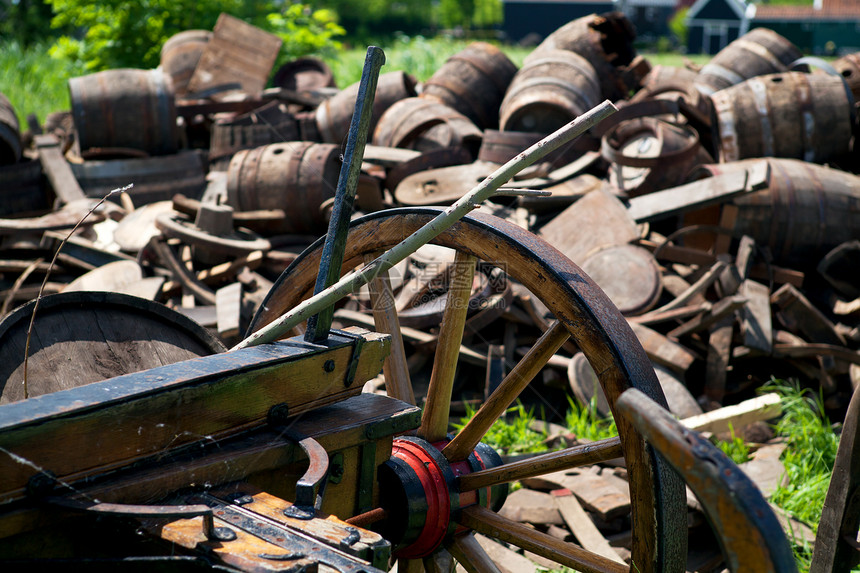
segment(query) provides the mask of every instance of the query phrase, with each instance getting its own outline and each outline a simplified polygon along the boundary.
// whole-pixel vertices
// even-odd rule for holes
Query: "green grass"
[[[824,412],[822,395],[803,390],[798,383],[773,380],[761,389],[765,392],[776,392],[782,396],[783,415],[776,424],[776,435],[787,440],[787,447],[782,457],[788,477],[788,485],[778,487],[771,498],[772,502],[793,517],[810,525],[816,533],[836,456],[839,440]],[[811,548],[795,546],[795,554],[800,572],[808,571],[811,555]],[[854,568],[854,572],[860,572],[860,568]]]
[[[505,415],[497,419],[485,435],[482,441],[502,454],[511,455],[543,452],[548,450],[545,442],[547,436],[545,432],[539,432],[528,427],[536,418],[532,409],[527,410],[523,404],[519,403],[507,410]],[[474,415],[478,411],[467,404],[466,409],[467,411],[460,424],[453,424],[458,433]]]
[[[16,42],[0,42],[0,91],[10,100],[22,125],[22,131],[28,114],[34,113],[42,124],[49,113],[69,109],[68,79],[84,74],[84,67],[82,63],[52,58],[48,53],[48,46],[44,44],[35,44],[25,49]]]
[[[729,425],[731,436],[731,440],[727,441],[718,441],[717,446],[723,452],[736,464],[740,464],[750,460],[750,448],[742,438],[735,435],[734,429],[730,423]]]
[[[566,415],[565,423],[568,428],[577,438],[594,441],[618,435],[614,419],[600,417],[595,406],[595,399],[587,406],[582,404],[573,397],[568,397],[569,409]]]

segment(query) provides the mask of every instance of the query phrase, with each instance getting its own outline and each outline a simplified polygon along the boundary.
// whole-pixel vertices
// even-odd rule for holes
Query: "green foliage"
[[[523,404],[519,403],[507,410],[505,415],[497,419],[485,435],[482,441],[505,455],[542,452],[548,450],[544,441],[547,437],[545,433],[532,430],[529,425],[536,419],[532,410],[526,410]],[[457,431],[461,430],[477,411],[467,405],[467,412],[460,424],[454,424]]]
[[[83,61],[89,71],[123,67],[142,68],[154,68],[159,64],[161,47],[165,40],[179,32],[190,29],[212,29],[221,13],[227,13],[280,36],[286,41],[278,63],[313,52],[333,52],[341,46],[333,39],[345,33],[334,20],[335,15],[328,11],[313,11],[303,4],[292,4],[282,11],[282,4],[277,0],[244,1],[240,0],[150,0],[144,3],[137,0],[107,0],[94,4],[86,0],[50,0],[56,13],[52,25],[59,28],[76,27],[82,35],[62,35],[51,50],[53,55],[77,61]]]
[[[716,446],[727,455],[734,463],[739,464],[749,461],[750,457],[750,450],[745,441],[740,437],[736,436],[732,425],[730,423],[729,427],[731,436],[731,441],[719,441]]]
[[[51,21],[53,14],[50,5],[42,0],[0,0],[0,38],[13,40],[26,46],[41,42],[51,35]]]
[[[338,15],[338,21],[347,31],[350,41],[359,44],[375,44],[401,34],[424,34],[432,30],[433,4],[424,0],[364,0],[360,2],[353,0],[311,0],[312,6],[330,9]]]
[[[459,28],[467,30],[474,29],[484,29],[493,27],[501,23],[503,19],[503,8],[500,0],[441,0],[438,9],[438,19],[441,26],[448,29]]]
[[[689,32],[686,20],[689,11],[689,7],[682,7],[675,12],[669,22],[669,29],[681,46],[686,46]]]
[[[613,418],[602,418],[596,409],[596,401],[594,397],[588,406],[582,404],[576,399],[568,397],[570,408],[566,415],[565,421],[568,428],[578,438],[590,440],[598,440],[619,435]]]

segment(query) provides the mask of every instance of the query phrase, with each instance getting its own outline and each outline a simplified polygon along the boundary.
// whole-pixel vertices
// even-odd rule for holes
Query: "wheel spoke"
[[[384,270],[372,281],[368,285],[376,330],[391,335],[391,349],[383,364],[383,372],[386,390],[389,396],[414,405],[415,399],[406,359],[406,354],[397,314],[394,304],[394,298],[388,273]],[[375,259],[377,253],[364,256],[366,262]]]
[[[504,379],[475,415],[451,442],[443,448],[442,452],[450,461],[459,461],[467,458],[492,425],[505,411],[568,338],[570,334],[560,322],[556,321],[540,338]]]
[[[472,534],[463,534],[456,537],[446,546],[455,559],[470,573],[500,573],[500,570]]]
[[[555,471],[561,471],[572,468],[606,461],[623,456],[620,438],[612,437],[587,444],[576,446],[510,463],[494,468],[463,475],[458,478],[459,491],[468,491],[541,475]]]
[[[423,562],[425,573],[454,573],[456,564],[454,558],[450,552],[442,548],[440,548],[433,552],[430,556],[423,558]]]
[[[462,340],[477,258],[471,255],[458,252],[456,256],[445,308],[438,338],[438,342],[428,392],[428,397],[418,435],[431,442],[443,439],[447,434],[450,411],[450,404],[458,353]]]
[[[511,544],[584,573],[629,573],[628,567],[586,550],[574,544],[563,541],[502,517],[492,511],[479,506],[471,506],[463,510],[459,522],[461,524],[483,534]]]

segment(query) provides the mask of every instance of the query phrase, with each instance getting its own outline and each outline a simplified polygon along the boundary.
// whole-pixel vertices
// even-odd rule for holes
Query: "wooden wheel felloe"
[[[463,321],[469,290],[456,284],[469,285],[477,260],[499,266],[541,300],[557,319],[502,382],[472,421],[451,442],[436,448],[449,465],[455,465],[468,459],[493,421],[499,417],[568,337],[581,349],[598,375],[611,410],[615,411],[615,401],[627,388],[636,388],[665,406],[665,401],[650,362],[624,319],[605,295],[575,264],[536,236],[501,219],[477,213],[461,220],[432,242],[455,250],[461,277],[453,279],[439,337],[430,388],[418,437],[428,444],[446,439],[453,375],[463,330]],[[615,416],[620,439],[599,452],[565,451],[538,457],[525,468],[502,466],[473,473],[494,472],[496,483],[510,482],[538,471],[555,471],[618,456],[619,448],[625,458],[630,479],[632,510],[634,571],[681,571],[686,557],[685,523],[676,516],[685,514],[683,485],[625,418]],[[525,536],[518,526],[477,503],[472,506],[455,508],[445,529],[454,531],[475,530],[492,534],[583,571],[619,571],[627,569],[597,555],[533,532]],[[361,265],[365,256],[390,248],[438,215],[439,208],[411,208],[376,213],[354,222],[347,242],[344,269]],[[311,294],[319,265],[322,242],[316,243],[283,273],[252,322],[251,331],[257,330]],[[448,532],[441,542],[453,555],[467,556],[472,565],[483,561],[475,556],[477,546]],[[387,382],[390,394],[402,398],[404,392],[394,374]],[[462,476],[454,479],[451,486],[457,494],[466,492]],[[443,479],[445,462],[439,461],[439,470],[433,479]],[[436,457],[425,444],[424,455]],[[482,482],[473,489],[488,485]]]

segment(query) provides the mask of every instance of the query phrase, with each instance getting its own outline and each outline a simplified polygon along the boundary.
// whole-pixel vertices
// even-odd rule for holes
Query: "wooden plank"
[[[595,465],[593,470],[570,476],[564,480],[565,487],[574,493],[586,509],[597,514],[603,519],[608,521],[617,517],[627,515],[630,510],[630,492],[626,482],[608,473],[603,475],[597,473],[598,469]]]
[[[60,202],[67,203],[87,198],[66,160],[62,155],[58,138],[52,134],[42,134],[33,136],[43,170]]]
[[[261,94],[268,80],[269,75],[282,45],[282,40],[277,36],[264,31],[226,13],[222,13],[219,17],[210,40],[206,43],[188,86],[188,92],[200,92],[218,86],[234,83],[238,83],[243,91],[254,96]]]
[[[739,295],[729,297],[725,297],[718,302],[707,312],[681,325],[667,333],[668,338],[678,338],[685,335],[708,329],[713,325],[732,315],[734,311],[742,307],[746,301],[743,297]]]
[[[735,226],[739,212],[739,208],[732,204],[724,204],[721,210],[719,225],[721,228],[726,229],[729,233],[721,233],[717,235],[714,245],[714,253],[719,254],[728,253],[732,239],[732,232]]]
[[[846,342],[844,338],[835,328],[832,322],[806,298],[802,292],[790,285],[786,284],[779,288],[771,297],[771,302],[779,307],[778,316],[780,320],[789,330],[803,335],[811,342],[845,346]]]
[[[739,294],[747,299],[742,309],[742,315],[741,332],[743,336],[743,342],[745,346],[756,349],[768,354],[772,352],[773,339],[770,298],[770,291],[767,286],[752,280],[748,279],[742,282],[739,288]]]
[[[235,282],[220,288],[216,292],[215,300],[216,304],[216,320],[218,335],[225,339],[230,339],[239,335],[241,323],[242,301],[242,293],[243,289],[241,283]]]
[[[686,212],[725,202],[738,195],[767,187],[769,180],[769,166],[765,160],[745,170],[738,170],[664,190],[630,199],[628,213],[638,223],[660,220]]]
[[[725,394],[728,364],[731,356],[731,347],[734,325],[734,319],[731,315],[719,321],[711,327],[708,342],[708,352],[706,362],[706,366],[704,392],[710,401],[722,404]]]
[[[596,190],[587,194],[560,213],[539,230],[538,235],[558,249],[576,263],[581,265],[589,254],[603,247],[626,244],[639,238],[639,230],[618,198],[602,190]]]
[[[655,362],[682,374],[686,373],[696,359],[695,355],[685,347],[654,330],[644,325],[632,321],[628,321],[631,327],[651,360]]]
[[[606,539],[596,526],[574,495],[568,490],[557,490],[552,493],[560,513],[568,527],[582,547],[619,563],[624,563],[616,550],[611,547]]]
[[[770,393],[733,405],[724,407],[701,415],[684,419],[680,422],[687,427],[702,432],[708,432],[717,433],[729,431],[729,425],[736,429],[757,421],[766,421],[777,417],[782,413],[781,404],[781,399],[777,393]]]

